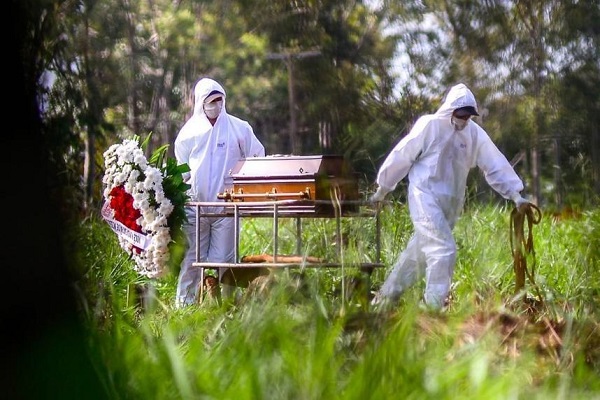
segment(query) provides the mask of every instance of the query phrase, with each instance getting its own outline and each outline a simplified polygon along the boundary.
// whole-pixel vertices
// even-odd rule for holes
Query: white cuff
[[[516,192],[509,195],[509,199],[514,202],[515,202],[520,198],[522,197],[520,193],[518,192]]]
[[[382,187],[378,187],[377,191],[371,196],[370,200],[373,202],[378,202],[383,201],[385,197],[388,192],[383,189]]]

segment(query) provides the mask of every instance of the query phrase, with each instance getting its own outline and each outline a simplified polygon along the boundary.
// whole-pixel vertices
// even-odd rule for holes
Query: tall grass
[[[77,285],[81,298],[81,309],[89,330],[89,345],[109,398],[204,399],[386,399],[390,398],[427,399],[565,399],[600,398],[600,334],[598,320],[600,300],[600,210],[590,210],[577,219],[555,221],[546,216],[534,229],[536,259],[535,280],[544,300],[534,308],[521,306],[522,297],[515,298],[509,232],[510,210],[499,205],[468,209],[455,229],[458,251],[450,308],[442,314],[419,308],[424,283],[419,282],[404,295],[396,310],[377,314],[358,300],[362,291],[349,292],[347,299],[341,298],[342,272],[348,277],[355,273],[351,263],[363,260],[374,261],[373,228],[369,221],[344,222],[343,257],[348,269],[314,269],[281,271],[266,283],[266,290],[244,294],[235,302],[221,304],[207,301],[197,307],[174,309],[176,272],[152,282],[137,277],[110,231],[101,220],[87,221],[78,228],[75,265],[81,277]],[[382,260],[387,268],[375,271],[370,279],[374,289],[380,286],[413,231],[405,207],[394,203],[382,211]],[[304,225],[302,253],[328,258],[339,255],[334,224],[327,220],[315,220]],[[241,254],[269,252],[272,245],[271,220],[244,221]],[[280,227],[280,253],[296,253],[295,227],[292,219]],[[147,287],[148,299],[142,304],[136,288]],[[526,282],[527,298],[536,298],[531,282]]]

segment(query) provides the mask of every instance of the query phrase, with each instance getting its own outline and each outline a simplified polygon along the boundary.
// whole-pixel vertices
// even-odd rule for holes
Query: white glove
[[[370,202],[379,202],[383,201],[387,193],[388,192],[384,191],[381,187],[378,187],[377,191],[369,198]]]
[[[522,195],[518,194],[513,197],[513,201],[515,204],[516,208],[520,211],[522,211],[523,210],[525,205],[530,204],[530,201],[529,201],[521,196]]]

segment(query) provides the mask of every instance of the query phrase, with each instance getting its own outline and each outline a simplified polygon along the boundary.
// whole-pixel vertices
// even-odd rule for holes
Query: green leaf
[[[176,172],[179,173],[185,173],[191,171],[191,168],[187,165],[189,164],[184,163],[176,166]]]
[[[141,141],[140,144],[140,148],[143,150],[147,149],[152,133],[153,132],[149,132],[149,133],[142,143]],[[140,137],[136,135],[135,137],[138,141],[139,143]]]
[[[160,147],[153,152],[151,156],[149,161],[150,163],[158,168],[160,168],[163,166],[163,162],[165,158],[166,153],[170,145],[166,144]],[[167,167],[169,163],[169,160],[167,160]]]

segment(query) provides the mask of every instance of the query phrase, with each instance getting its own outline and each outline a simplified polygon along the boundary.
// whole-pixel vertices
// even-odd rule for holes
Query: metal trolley
[[[247,269],[314,268],[341,268],[343,280],[346,267],[359,268],[366,281],[366,295],[368,299],[371,284],[370,277],[375,268],[385,267],[381,262],[381,232],[380,211],[378,207],[370,208],[368,203],[360,201],[352,201],[344,206],[350,206],[356,212],[342,212],[342,204],[338,202],[335,207],[333,215],[314,213],[315,206],[332,204],[331,200],[291,200],[246,201],[190,202],[186,205],[195,207],[196,229],[196,261],[191,265],[201,268],[201,282],[200,297],[204,299],[205,291],[204,284],[207,270],[215,270],[219,268],[229,268],[234,274],[241,269]],[[306,218],[335,218],[337,261],[309,262],[301,258],[292,262],[281,262],[282,257],[279,253],[279,225],[282,218],[295,218],[296,240],[296,254],[302,254],[302,233],[303,227],[302,220]],[[200,260],[199,247],[199,220],[203,217],[225,217],[234,218],[235,240],[234,263],[227,263],[205,262]],[[374,262],[344,262],[342,255],[343,250],[342,235],[342,218],[367,218],[375,224],[374,251],[375,251]],[[272,249],[271,256],[268,262],[242,262],[240,256],[240,242],[241,222],[242,218],[272,218]],[[206,208],[219,208],[220,212],[207,212]]]

